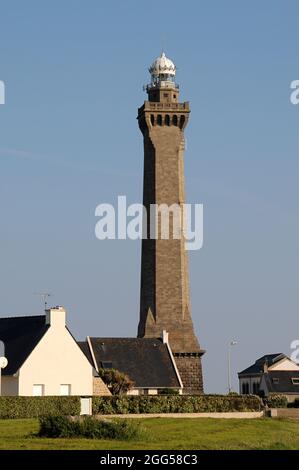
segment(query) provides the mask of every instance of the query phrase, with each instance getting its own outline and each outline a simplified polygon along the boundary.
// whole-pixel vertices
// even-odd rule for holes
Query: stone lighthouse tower
[[[144,140],[144,180],[143,203],[147,210],[147,238],[142,241],[140,319],[138,329],[138,337],[160,337],[163,330],[169,332],[169,342],[184,385],[184,393],[203,393],[201,357],[204,352],[200,347],[193,326],[190,307],[188,268],[188,253],[185,249],[185,239],[171,237],[173,231],[169,231],[170,237],[165,239],[158,228],[156,237],[152,238],[150,223],[151,205],[181,205],[185,203],[184,184],[184,129],[187,124],[190,111],[188,102],[179,102],[179,88],[175,81],[176,68],[173,62],[162,53],[153,63],[149,70],[151,77],[151,82],[146,88],[148,99],[138,111],[138,121]],[[174,219],[170,217],[170,226]],[[157,220],[161,223],[160,215]]]

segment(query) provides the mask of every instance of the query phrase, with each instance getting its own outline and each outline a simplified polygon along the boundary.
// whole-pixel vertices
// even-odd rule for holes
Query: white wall
[[[299,370],[299,365],[292,361],[288,358],[286,358],[267,368],[270,371],[292,371]]]
[[[128,395],[139,395],[139,389],[132,389],[128,391],[127,394]]]
[[[28,396],[32,396],[34,384],[44,384],[44,391],[45,395],[60,395],[60,384],[71,384],[71,395],[93,395],[93,368],[65,326],[59,315],[56,311],[49,329],[22,366],[19,372],[19,395]]]

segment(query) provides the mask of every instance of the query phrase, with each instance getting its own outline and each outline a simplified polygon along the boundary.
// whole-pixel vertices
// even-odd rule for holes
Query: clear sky
[[[147,68],[163,47],[177,65],[182,100],[190,100],[192,112],[187,130],[186,172],[187,200],[204,204],[204,248],[190,255],[192,314],[201,345],[208,351],[203,359],[206,392],[224,392],[227,386],[227,343],[232,339],[239,340],[233,351],[234,388],[238,387],[235,374],[263,354],[281,352],[290,353],[290,342],[299,337],[298,292],[298,195],[299,106],[290,105],[290,82],[299,78],[299,1],[258,0],[152,1],[131,0],[110,2],[69,0],[33,1],[0,1],[0,79],[6,83],[6,104],[0,107],[0,316],[37,314],[42,311],[41,301],[33,292],[48,291],[52,293],[51,303],[67,307],[69,327],[78,339],[87,335],[110,336],[136,336],[139,309],[140,243],[132,241],[99,241],[94,237],[95,207],[102,202],[115,202],[118,195],[126,195],[129,202],[141,202],[143,157],[142,137],[136,122],[137,109],[146,98],[141,86],[149,81]]]

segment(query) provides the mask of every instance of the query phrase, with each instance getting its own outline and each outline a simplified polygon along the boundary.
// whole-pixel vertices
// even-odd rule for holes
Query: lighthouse
[[[176,66],[163,52],[153,63],[149,69],[151,77],[150,83],[146,86],[147,99],[138,110],[138,119],[139,127],[143,135],[144,149],[143,201],[147,213],[146,234],[142,241],[141,270],[140,315],[138,330],[138,337],[160,337],[162,332],[166,330],[169,334],[169,343],[184,386],[183,392],[189,394],[203,393],[203,383],[201,358],[204,353],[200,346],[194,330],[191,313],[189,283],[188,253],[185,248],[185,239],[170,237],[166,239],[162,237],[158,228],[156,237],[151,237],[150,217],[152,205],[183,206],[185,202],[184,159],[185,142],[184,133],[190,114],[189,102],[179,102],[179,87],[176,82]]]

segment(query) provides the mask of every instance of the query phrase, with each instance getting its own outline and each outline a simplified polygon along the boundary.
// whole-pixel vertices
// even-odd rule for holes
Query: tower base
[[[203,377],[202,370],[201,357],[202,353],[173,353],[174,359],[180,375],[181,379],[183,383],[183,394],[191,395],[204,393],[203,384]]]

